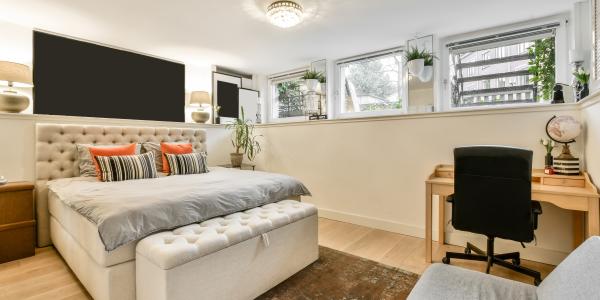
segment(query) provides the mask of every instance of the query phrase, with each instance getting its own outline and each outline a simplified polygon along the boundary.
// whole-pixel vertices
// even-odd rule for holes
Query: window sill
[[[600,92],[598,92],[577,103],[553,104],[522,104],[517,106],[503,107],[481,107],[466,109],[464,108],[441,112],[419,113],[406,114],[383,116],[369,116],[310,121],[306,120],[293,122],[259,124],[258,127],[298,126],[311,125],[345,123],[360,122],[372,122],[411,119],[438,118],[458,117],[476,115],[491,115],[504,114],[525,113],[545,111],[561,111],[578,110],[592,102],[600,101]]]

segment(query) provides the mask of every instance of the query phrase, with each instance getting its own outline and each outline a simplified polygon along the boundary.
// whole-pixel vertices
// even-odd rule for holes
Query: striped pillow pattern
[[[205,153],[176,154],[165,153],[169,167],[170,171],[170,175],[200,174],[208,172]]]
[[[155,178],[157,177],[157,172],[155,162],[154,154],[150,152],[145,154],[135,155],[111,156],[95,156],[101,171],[101,180],[107,182],[130,180],[136,179]]]

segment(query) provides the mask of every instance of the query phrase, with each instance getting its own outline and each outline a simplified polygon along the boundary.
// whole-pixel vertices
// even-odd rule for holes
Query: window
[[[301,78],[303,73],[301,72],[294,72],[296,73],[286,75],[280,78],[276,77],[271,79],[271,119],[281,119],[297,117],[305,117],[302,93],[306,90],[304,82]]]
[[[551,98],[556,75],[555,35],[559,22],[546,25],[463,41],[448,44],[449,58],[450,95],[452,107],[468,107],[490,105],[527,103],[534,103]]]
[[[404,112],[403,93],[403,61],[401,49],[398,48],[356,58],[343,60],[337,63],[339,83],[338,98],[338,112],[341,114],[353,114],[371,112],[375,113],[385,111],[395,113]]]

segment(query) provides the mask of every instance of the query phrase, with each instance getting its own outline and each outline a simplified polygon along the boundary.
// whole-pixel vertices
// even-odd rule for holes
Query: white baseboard
[[[388,220],[375,218],[328,209],[323,208],[319,208],[319,217],[322,217],[330,219],[373,228],[397,233],[422,238],[424,238],[424,228],[417,227]]]
[[[333,210],[324,208],[319,208],[319,216],[330,219],[397,233],[420,238],[424,238],[425,229],[423,228],[388,220],[376,218]],[[516,242],[507,240],[497,239],[495,243],[495,252],[505,252],[520,251],[522,259],[525,259],[555,265],[561,262],[569,253],[540,247],[533,244],[526,244],[526,248],[522,248],[520,244]],[[446,231],[446,243],[459,246],[465,246],[466,242],[470,242],[483,249],[486,249],[486,237],[466,232],[452,231]],[[434,229],[432,235],[437,242],[438,231]]]

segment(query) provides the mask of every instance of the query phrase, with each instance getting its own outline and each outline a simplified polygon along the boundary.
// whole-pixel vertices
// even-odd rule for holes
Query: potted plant
[[[255,126],[250,120],[246,120],[243,107],[241,107],[241,117],[236,118],[232,123],[227,124],[226,129],[233,129],[232,136],[232,144],[236,152],[230,154],[231,163],[232,167],[241,167],[244,155],[245,154],[250,161],[253,161],[257,154],[262,150],[259,142],[257,139],[261,135],[255,135],[254,130]]]
[[[410,74],[418,76],[422,73],[425,65],[425,58],[426,58],[424,50],[420,50],[416,47],[412,47],[406,51],[404,57]]]
[[[318,78],[320,85],[322,94],[326,94],[326,76],[324,76],[323,74]]]
[[[428,82],[432,79],[433,75],[433,67],[434,61],[437,57],[431,53],[423,51],[424,55],[424,65],[423,70],[419,76],[418,74],[418,78],[423,82]]]
[[[312,92],[316,92],[318,88],[320,78],[324,76],[321,74],[323,73],[312,70],[307,70],[302,77],[303,81],[304,79],[308,91]]]
[[[554,141],[552,141],[545,139],[540,139],[540,142],[544,147],[546,151],[545,162],[545,173],[548,174],[553,174],[553,160],[552,151],[555,147],[556,146]]]
[[[582,69],[577,71],[578,72],[573,73],[573,75],[577,81],[576,92],[577,90],[577,101],[581,100],[589,95],[589,84],[590,74],[585,72],[582,67]]]

